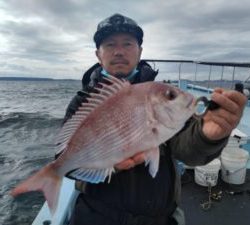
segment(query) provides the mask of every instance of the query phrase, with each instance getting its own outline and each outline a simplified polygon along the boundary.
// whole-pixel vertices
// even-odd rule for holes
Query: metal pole
[[[193,90],[194,88],[195,83],[196,85],[197,79],[197,62],[195,65],[195,78],[193,86]]]
[[[179,63],[179,88],[181,88],[181,67],[182,63]]]
[[[224,70],[224,66],[222,66],[221,78],[221,82],[220,87],[222,87],[223,80]]]
[[[212,69],[212,65],[210,65],[209,75],[207,88],[209,89],[210,87],[211,73]],[[209,93],[209,90],[208,91]]]
[[[231,89],[234,89],[234,85],[235,73],[235,66],[233,67],[233,71],[232,80]]]
[[[250,76],[243,82],[245,83],[249,81],[250,80]]]

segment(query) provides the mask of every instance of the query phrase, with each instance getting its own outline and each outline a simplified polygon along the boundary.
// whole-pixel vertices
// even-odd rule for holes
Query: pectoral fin
[[[76,170],[75,170],[68,175],[68,176],[79,180],[86,181],[92,183],[97,183],[104,182],[107,177],[109,177],[109,182],[111,177],[111,176],[114,171],[114,168],[100,169],[90,169],[80,168]]]
[[[159,149],[158,147],[156,148],[154,148],[149,150],[145,152],[145,164],[148,165],[149,163],[149,173],[150,173],[152,177],[155,177],[158,171],[159,165],[159,160],[160,156]]]

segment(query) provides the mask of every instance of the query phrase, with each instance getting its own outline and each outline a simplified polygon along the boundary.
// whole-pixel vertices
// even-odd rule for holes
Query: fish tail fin
[[[20,194],[32,191],[42,191],[47,201],[51,214],[54,215],[57,206],[60,189],[62,181],[62,178],[56,174],[54,169],[53,169],[51,164],[49,164],[32,176],[19,185],[11,191],[11,196],[15,197]]]

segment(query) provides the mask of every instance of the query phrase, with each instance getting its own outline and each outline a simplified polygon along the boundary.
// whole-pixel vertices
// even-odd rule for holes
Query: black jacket
[[[176,173],[173,158],[178,158],[190,165],[205,164],[218,156],[226,143],[226,139],[218,142],[211,142],[205,138],[201,131],[201,125],[202,121],[191,119],[186,125],[181,132],[180,132],[167,142],[160,146],[161,153],[159,170],[155,178],[151,177],[148,172],[148,168],[143,164],[137,166],[128,170],[121,171],[113,175],[110,183],[91,184],[87,182],[82,194],[78,198],[72,219],[71,224],[79,224],[83,225],[88,224],[102,225],[107,224],[151,224],[158,225],[169,224],[170,217],[174,212],[179,199],[180,188],[179,177]],[[82,80],[83,90],[78,92],[69,105],[65,117],[65,121],[73,115],[82,102],[86,101],[87,93],[93,91],[93,87],[102,81],[101,68],[99,64],[96,64],[85,73]],[[138,66],[139,72],[130,83],[134,84],[154,80],[158,72],[153,70],[145,61],[141,61]]]

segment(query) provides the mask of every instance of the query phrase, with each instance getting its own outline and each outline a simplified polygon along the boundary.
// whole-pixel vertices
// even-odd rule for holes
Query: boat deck
[[[250,223],[250,171],[248,168],[247,172],[246,181],[243,185],[230,185],[225,183],[220,179],[218,180],[218,184],[212,188],[212,193],[217,193],[222,191],[221,197],[221,201],[212,201],[211,209],[207,210],[202,209],[201,203],[208,200],[208,188],[200,186],[194,182],[194,174],[193,170],[186,170],[186,171],[183,177],[182,192],[182,201],[181,206],[185,212],[186,218],[186,225],[249,225]]]

